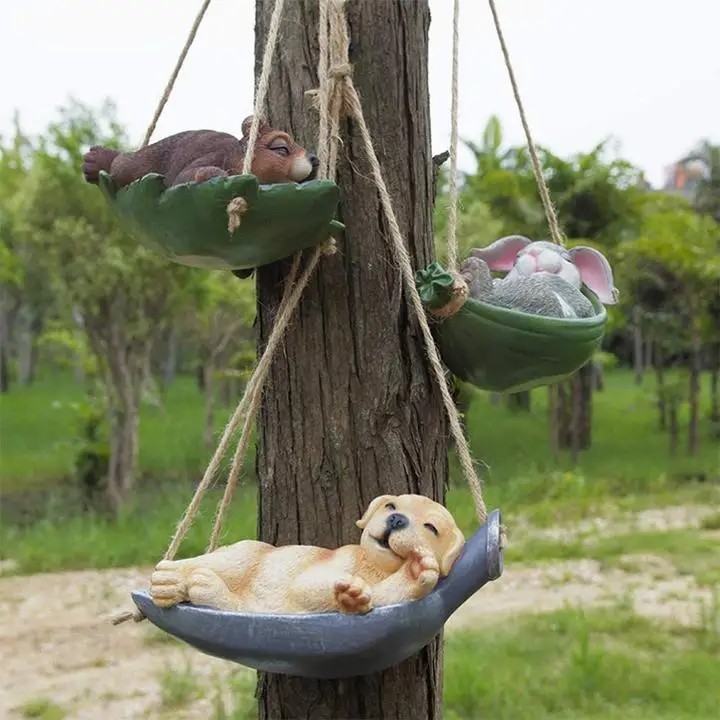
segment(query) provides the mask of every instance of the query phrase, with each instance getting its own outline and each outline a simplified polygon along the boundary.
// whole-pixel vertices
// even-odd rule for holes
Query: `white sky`
[[[720,52],[716,47],[720,16],[720,1],[709,0],[498,0],[498,8],[535,139],[561,156],[588,149],[609,134],[619,139],[622,155],[645,170],[652,184],[661,183],[663,167],[689,150],[701,137],[720,143]],[[3,0],[0,16],[4,35],[0,48],[0,133],[8,132],[14,110],[19,109],[24,130],[36,133],[53,119],[55,109],[72,95],[87,103],[98,104],[108,95],[117,103],[120,119],[129,129],[133,141],[139,142],[201,2],[196,0]],[[157,129],[154,139],[185,129],[205,127],[239,133],[239,122],[252,111],[254,0],[214,0],[209,9]],[[484,0],[461,0],[460,136],[478,140],[489,114],[500,115],[508,144],[525,142],[488,7]],[[430,86],[434,153],[448,148],[449,128],[452,0],[431,0]],[[465,169],[473,169],[465,154],[459,164]]]

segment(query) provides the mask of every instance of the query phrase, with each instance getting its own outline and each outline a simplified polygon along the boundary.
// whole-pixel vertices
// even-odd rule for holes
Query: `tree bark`
[[[700,378],[702,367],[702,350],[700,329],[698,321],[693,319],[691,334],[691,346],[689,396],[689,405],[690,413],[688,427],[688,454],[695,455],[697,451],[698,441],[699,408],[700,402]]]
[[[668,422],[664,367],[665,358],[663,349],[658,343],[654,357],[656,381],[656,391],[659,429],[663,431],[667,429]]]
[[[679,438],[678,406],[679,402],[676,396],[674,395],[669,398],[668,406],[669,432],[669,451],[671,456],[676,456]]]
[[[107,477],[107,491],[110,507],[117,513],[131,498],[138,468],[140,403],[142,391],[151,345],[150,341],[134,343],[127,339],[123,329],[114,322],[103,342],[93,342],[97,354],[106,362],[106,386],[108,394],[108,413],[110,440],[110,453]],[[99,348],[105,349],[103,354],[98,353]]]
[[[43,328],[43,314],[30,305],[24,304],[18,314],[18,323],[16,347],[17,363],[17,381],[19,386],[26,386],[32,383],[35,376],[38,357],[37,339]]]
[[[388,248],[388,230],[355,122],[342,120],[338,182],[342,192],[342,216],[348,230],[337,255],[323,257],[306,291],[271,370],[261,410],[258,432],[259,538],[272,544],[305,543],[333,547],[359,540],[355,521],[374,497],[384,493],[420,493],[443,501],[447,477],[447,428],[439,392],[430,376],[416,320],[407,310],[400,274]],[[428,85],[428,33],[430,17],[427,0],[357,0],[347,5],[354,79],[407,246],[417,268],[432,261],[432,173]],[[442,641],[440,635],[414,657],[382,673],[337,681],[323,681],[260,673],[258,691],[260,720],[303,718],[308,720],[373,719],[433,720],[442,716]],[[287,5],[281,31],[281,52],[274,57],[267,112],[269,124],[291,131],[302,145],[315,147],[318,114],[308,111],[303,92],[318,86],[317,0],[298,0]],[[290,260],[260,268],[257,272],[259,348],[268,342]],[[256,73],[257,77],[274,0],[256,1]]]
[[[714,348],[710,362],[711,373],[710,374],[710,418],[712,427],[713,437],[716,437],[720,432],[718,425],[720,422],[720,342]]]
[[[0,282],[0,393],[8,393],[11,387],[10,364],[12,343],[16,319],[22,303],[12,296],[6,287]]]
[[[522,391],[520,392],[507,394],[506,399],[507,408],[512,411],[517,412],[530,412],[531,408],[531,395],[530,391]]]
[[[592,408],[594,373],[592,362],[588,363],[575,373],[569,381],[559,383],[560,390],[559,394],[560,440],[560,448],[567,450],[571,450],[575,452],[590,449],[592,439]]]
[[[645,365],[643,353],[642,313],[640,306],[634,306],[632,313],[633,349],[633,359],[635,378],[635,383],[640,386],[643,380]]]
[[[215,439],[214,432],[215,404],[216,392],[214,379],[215,369],[211,362],[207,362],[204,367],[204,382],[205,402],[204,423],[203,438],[205,448],[212,448]]]
[[[178,342],[177,331],[174,325],[168,329],[167,339],[165,349],[165,356],[163,364],[163,389],[167,389],[175,379],[177,373],[178,359]]]

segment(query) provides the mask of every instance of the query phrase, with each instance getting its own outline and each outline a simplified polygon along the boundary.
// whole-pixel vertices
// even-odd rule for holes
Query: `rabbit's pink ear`
[[[584,284],[595,293],[601,302],[605,304],[615,304],[617,299],[612,270],[607,260],[600,252],[593,248],[584,246],[577,246],[568,250],[573,263],[577,268]]]
[[[501,238],[485,248],[475,248],[470,251],[470,255],[478,258],[486,262],[489,268],[494,271],[507,271],[511,270],[515,263],[518,253],[531,243],[529,239],[523,236],[517,235],[512,235]]]

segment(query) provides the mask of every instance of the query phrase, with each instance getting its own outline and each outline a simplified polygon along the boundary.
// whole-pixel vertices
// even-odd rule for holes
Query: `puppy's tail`
[[[110,172],[113,160],[120,154],[119,151],[99,146],[92,146],[83,157],[83,174],[86,181],[91,184],[98,184],[100,171]]]

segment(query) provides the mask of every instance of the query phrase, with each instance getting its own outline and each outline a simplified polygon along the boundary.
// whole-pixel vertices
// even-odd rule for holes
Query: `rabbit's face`
[[[528,245],[518,253],[513,267],[505,278],[519,279],[526,278],[536,273],[545,273],[559,276],[575,288],[580,289],[582,284],[580,273],[573,263],[568,252],[563,248],[553,243],[538,241]]]

